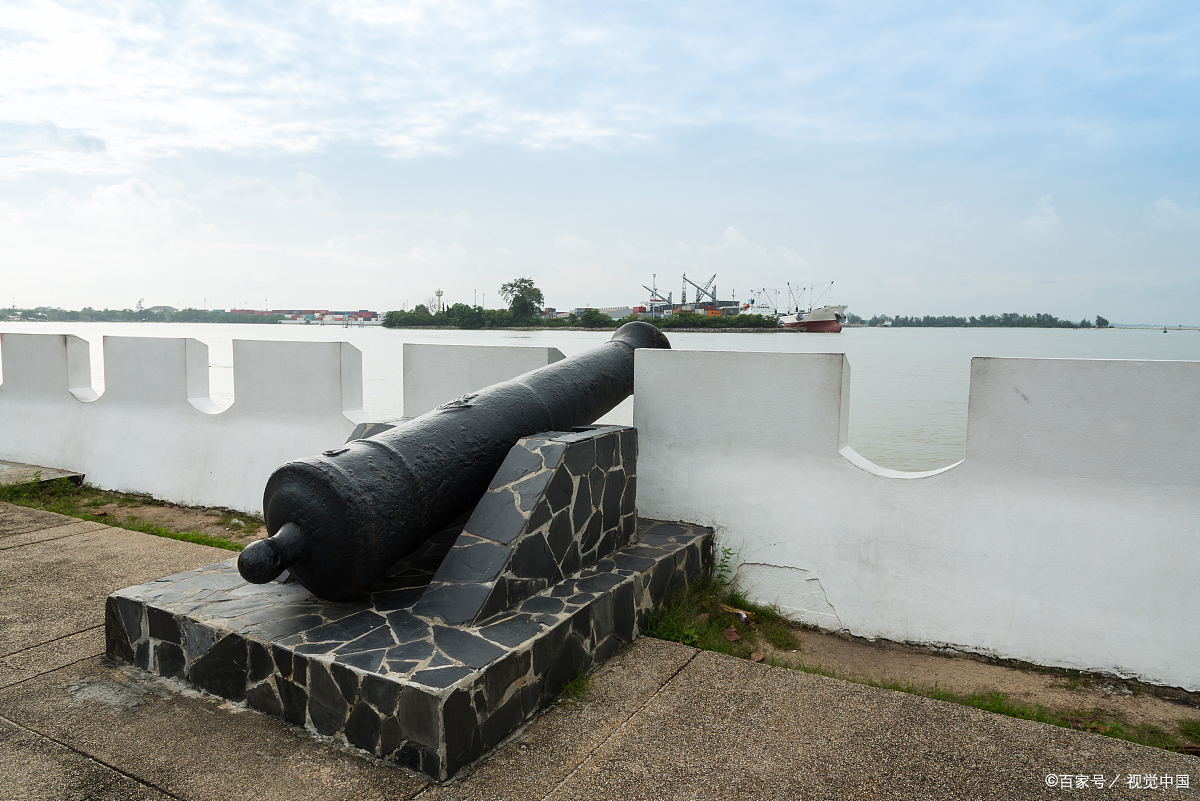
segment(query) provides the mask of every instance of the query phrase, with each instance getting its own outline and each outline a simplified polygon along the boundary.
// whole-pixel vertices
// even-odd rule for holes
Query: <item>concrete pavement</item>
[[[443,786],[262,715],[104,661],[103,600],[111,590],[229,558],[229,553],[0,503],[0,799],[329,799],[467,799],[980,798],[1200,798],[1200,759],[926,699],[748,662],[646,638],[621,651],[595,673],[585,699],[550,708],[465,775]],[[1128,789],[1130,775],[1188,776],[1188,789]],[[1087,788],[1048,787],[1046,775],[1088,776]],[[1116,785],[1095,788],[1097,774]]]

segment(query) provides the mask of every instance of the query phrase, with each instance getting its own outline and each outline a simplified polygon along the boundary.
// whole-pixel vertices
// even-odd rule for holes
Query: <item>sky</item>
[[[443,289],[444,300],[498,307],[501,283],[530,276],[555,308],[637,305],[652,281],[678,298],[683,274],[703,285],[714,273],[720,296],[745,300],[753,290],[834,281],[832,299],[858,314],[993,314],[1009,311],[1149,324],[1200,324],[1200,7],[1193,2],[747,2],[743,3],[409,2],[0,2],[0,303],[17,306],[270,308],[409,309]]]

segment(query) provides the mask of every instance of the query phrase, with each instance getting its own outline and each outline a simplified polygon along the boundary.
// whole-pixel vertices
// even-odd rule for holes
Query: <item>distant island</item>
[[[394,310],[382,315],[382,326],[389,328],[505,329],[516,328],[613,328],[635,319],[666,329],[690,329],[744,331],[782,330],[772,315],[744,314],[716,316],[677,311],[657,318],[646,314],[631,314],[618,318],[598,309],[587,309],[564,316],[544,316],[534,307],[491,309],[456,303],[434,312],[421,303],[411,310]],[[85,307],[79,311],[43,306],[30,309],[7,309],[5,318],[11,322],[157,322],[262,324],[322,322],[344,323],[343,316],[366,314],[378,320],[374,312],[328,312],[233,310],[176,309],[162,306],[119,310]],[[1109,328],[1111,323],[1102,316],[1075,322],[1044,313],[1029,315],[1012,312],[998,315],[958,316],[924,316],[880,315],[864,318],[851,313],[846,316],[849,326],[917,327],[1040,328]]]

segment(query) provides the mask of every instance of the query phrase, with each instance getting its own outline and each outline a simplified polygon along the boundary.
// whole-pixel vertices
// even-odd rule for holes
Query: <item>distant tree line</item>
[[[919,317],[876,315],[865,322],[869,325],[881,325],[889,321],[893,327],[1012,327],[1035,328],[1077,328],[1109,328],[1109,321],[1101,316],[1096,316],[1094,325],[1090,319],[1085,318],[1077,323],[1069,320],[1060,319],[1050,314],[1042,313],[1031,315],[1015,313],[1005,313],[998,315],[985,315],[964,317],[948,316],[929,316]],[[863,319],[852,317],[851,322],[861,321]]]
[[[95,309],[87,306],[80,310],[65,310],[60,308],[43,306],[31,309],[9,309],[3,310],[7,317],[25,321],[82,322],[161,322],[265,324],[276,323],[283,319],[282,315],[237,314],[189,308],[175,311],[155,311],[147,309]]]

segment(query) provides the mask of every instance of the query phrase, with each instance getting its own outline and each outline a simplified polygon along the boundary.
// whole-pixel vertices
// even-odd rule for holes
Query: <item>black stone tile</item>
[[[509,568],[514,577],[524,579],[544,579],[552,583],[562,578],[558,565],[544,537],[540,534],[526,536],[519,544],[510,561]],[[509,589],[509,604],[515,604],[518,600]]]
[[[358,677],[356,673],[341,664],[334,662],[328,666],[332,677],[341,692],[344,699],[348,704],[353,704],[358,698]]]
[[[419,671],[412,677],[415,682],[434,688],[440,689],[448,687],[455,683],[472,672],[471,668],[453,666]]]
[[[615,529],[607,529],[604,533],[596,547],[596,552],[597,556],[602,557],[609,555],[614,551],[617,546],[617,534]]]
[[[554,473],[553,477],[547,487],[544,496],[552,512],[556,513],[569,506],[574,492],[574,483],[572,478],[565,467],[560,466]]]
[[[305,689],[288,680],[276,678],[276,684],[283,709],[283,716],[290,724],[303,726],[306,722],[307,702],[307,693]]]
[[[618,552],[614,557],[614,564],[617,569],[622,570],[628,570],[638,572],[651,568],[656,563],[654,559],[642,556],[637,556],[623,552]]]
[[[524,650],[516,653],[511,653],[498,662],[486,672],[484,679],[487,701],[486,707],[477,703],[477,708],[494,710],[505,701],[505,697],[511,687],[521,678],[529,673],[532,661],[531,651]]]
[[[526,519],[517,508],[514,494],[509,490],[504,489],[496,491],[489,491],[485,493],[475,508],[465,530],[476,536],[505,544],[509,543],[518,536],[524,528]]]
[[[610,476],[610,481],[606,484],[604,493],[599,505],[601,509],[603,518],[603,525],[605,529],[613,529],[619,525],[621,514],[621,495],[624,487],[621,482],[611,480],[613,476]]]
[[[486,666],[504,654],[504,649],[478,636],[459,629],[435,626],[434,631],[435,644],[440,650],[461,663],[477,668]]]
[[[155,659],[156,671],[161,675],[168,678],[185,678],[185,657],[181,647],[172,643],[160,642],[155,645]]]
[[[178,624],[171,613],[151,606],[146,607],[149,636],[159,640],[181,645],[181,638]]]
[[[579,477],[584,477],[596,463],[596,439],[589,439],[584,441],[570,444],[566,451],[563,463],[572,476]]]
[[[465,546],[459,545],[452,549],[435,574],[434,581],[442,583],[485,583],[493,581],[503,570],[513,552],[512,548],[486,540]]]
[[[303,633],[305,640],[310,643],[336,641],[340,644],[354,639],[386,623],[386,618],[372,611],[362,609],[336,621],[318,626]]]
[[[550,521],[553,515],[550,509],[549,502],[542,498],[531,514],[525,528],[527,532],[537,531]]]
[[[339,654],[344,654],[390,648],[397,644],[389,626],[383,625],[343,645],[335,651]]]
[[[591,655],[577,637],[568,635],[544,674],[542,693],[544,699],[549,699],[558,695],[563,685],[575,679],[581,672],[585,672],[591,666]]]
[[[612,592],[613,604],[613,635],[625,642],[631,642],[636,635],[635,620],[635,609],[634,586],[632,582],[628,582],[615,587]]]
[[[593,648],[592,659],[594,665],[598,665],[604,662],[614,654],[620,648],[621,642],[616,638],[611,636],[597,643]]]
[[[409,660],[418,662],[428,658],[434,653],[434,647],[432,641],[426,640],[416,640],[396,646],[386,652],[386,657],[389,662],[404,660]]]
[[[380,734],[379,749],[380,756],[386,759],[394,753],[402,741],[402,737],[398,720],[394,717],[385,717],[382,721]]]
[[[400,724],[402,738],[436,749],[440,746],[440,719],[439,698],[419,689],[407,688],[401,694],[397,718]]]
[[[369,674],[363,677],[360,687],[360,693],[363,700],[368,703],[383,717],[395,714],[401,689],[398,683],[380,678]]]
[[[427,636],[430,632],[429,625],[424,621],[416,617],[410,612],[406,610],[399,610],[388,613],[387,620],[399,644]]]
[[[636,509],[636,492],[637,480],[635,476],[628,476],[624,482],[623,491],[620,507],[622,515],[628,515],[634,513]]]
[[[336,642],[327,642],[325,643],[318,643],[312,644],[306,643],[295,646],[295,652],[298,654],[311,655],[320,655],[332,652],[340,644]]]
[[[570,631],[569,624],[560,624],[547,629],[541,636],[534,641],[532,651],[532,665],[534,676],[543,677],[556,659]]]
[[[115,597],[109,596],[106,601],[105,616],[106,653],[109,657],[130,664],[134,662],[134,648],[127,635]]]
[[[524,717],[522,700],[520,693],[516,693],[498,709],[494,711],[484,719],[481,729],[482,744],[485,749],[490,749],[501,741],[523,721]]]
[[[592,514],[593,510],[591,496],[590,485],[586,479],[580,481],[572,505],[572,519],[575,530],[581,530],[584,524]]]
[[[446,774],[451,775],[461,767],[473,761],[482,753],[482,738],[477,715],[471,702],[469,693],[463,690],[456,690],[446,701],[443,707],[444,728],[446,743]]]
[[[319,734],[332,735],[344,726],[349,707],[340,688],[330,675],[324,664],[314,661],[310,666],[308,687],[309,693],[308,713],[314,727]]]
[[[541,631],[542,627],[526,614],[521,614],[497,622],[480,629],[480,634],[490,640],[510,649],[515,648],[531,639]]]
[[[551,522],[546,535],[549,546],[556,562],[561,562],[571,544],[575,539],[575,533],[572,526],[570,515],[566,509],[556,514]]]
[[[307,672],[308,660],[302,656],[297,654],[293,658],[293,673],[292,680],[296,683],[302,686],[306,686],[307,682]]]
[[[307,631],[323,624],[323,619],[316,615],[304,615],[298,617],[269,621],[250,626],[245,629],[245,633],[254,635],[266,641],[278,641],[289,636]]]
[[[273,644],[271,647],[272,656],[279,674],[284,678],[291,678],[292,670],[292,651]]]
[[[404,609],[411,609],[420,598],[428,581],[424,581],[419,587],[378,593],[372,596],[376,611],[384,613]]]
[[[518,506],[523,511],[530,512],[541,497],[553,474],[553,471],[546,470],[533,475],[514,485],[513,489],[518,493]]]
[[[348,742],[374,754],[379,744],[381,724],[379,715],[366,703],[358,702],[353,708],[345,724],[344,733]]]
[[[193,684],[213,694],[236,701],[244,701],[246,689],[247,648],[245,639],[235,634],[229,634],[214,644],[200,658],[193,662],[188,673],[188,680]]]
[[[588,478],[591,497],[595,499],[601,498],[606,486],[606,474],[598,467],[594,467],[588,474]]]
[[[551,442],[540,447],[539,450],[542,456],[545,468],[553,468],[560,463],[567,448],[567,444],[555,442]]]
[[[596,450],[595,463],[602,470],[607,471],[613,468],[616,462],[617,456],[617,448],[619,444],[619,435],[610,434],[605,436],[599,437],[595,440],[595,446]]]
[[[619,433],[620,443],[621,461],[627,473],[632,471],[632,466],[636,465],[638,443],[636,429],[628,428]]]
[[[252,708],[258,710],[274,717],[283,717],[283,706],[270,682],[264,682],[251,688],[246,695],[246,704]]]
[[[556,614],[563,611],[564,606],[563,602],[559,599],[543,596],[530,598],[521,605],[521,611],[527,613],[545,613]]]
[[[568,576],[576,572],[581,568],[582,564],[578,542],[573,541],[568,549],[567,553],[560,562],[560,570],[563,576]]]
[[[426,665],[430,668],[437,668],[450,666],[458,664],[457,662],[438,650]]]
[[[613,602],[612,595],[608,593],[603,593],[590,606],[593,629],[594,640],[598,642],[608,639],[613,632]]]
[[[382,662],[385,654],[384,650],[374,650],[370,651],[365,651],[344,655],[339,654],[337,657],[338,662],[370,672],[376,672],[380,671]]]
[[[250,683],[258,683],[274,672],[274,662],[266,646],[253,640],[247,640],[248,654],[248,678]]]
[[[497,488],[519,480],[528,475],[541,469],[543,465],[543,456],[520,446],[511,448],[501,466],[493,477],[490,488]]]
[[[510,608],[509,597],[509,580],[502,576],[496,580],[487,597],[472,622],[478,623],[505,612]]]
[[[598,513],[593,515],[587,521],[586,526],[582,529],[580,551],[585,554],[593,551],[600,540],[603,533],[602,516]],[[576,518],[576,523],[578,526],[578,518]]]
[[[127,637],[128,642],[132,644],[142,639],[144,635],[142,628],[143,618],[143,608],[140,603],[120,596],[110,596],[110,602],[114,604]]]
[[[652,603],[657,605],[663,601],[670,584],[671,578],[674,572],[674,563],[672,559],[664,559],[658,563],[654,570],[649,587]]]
[[[570,623],[572,635],[578,638],[585,647],[590,644],[592,637],[592,625],[590,607],[584,607],[575,612],[570,619]]]
[[[482,584],[440,584],[430,586],[425,592],[415,610],[417,614],[431,618],[440,618],[443,622],[453,625],[461,625],[475,620],[490,592],[490,588]]]

